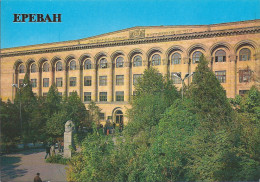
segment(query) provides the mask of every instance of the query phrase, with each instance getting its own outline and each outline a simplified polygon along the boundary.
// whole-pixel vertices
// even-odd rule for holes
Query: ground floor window
[[[76,77],[70,77],[70,86],[73,86],[71,87],[76,86]]]
[[[49,78],[43,78],[43,87],[49,87]]]
[[[177,75],[181,77],[181,72],[172,72],[171,74],[171,78],[174,84],[181,84],[181,78],[177,77],[178,76]],[[175,74],[176,76],[174,76]]]
[[[62,78],[56,78],[56,86],[58,87],[62,87],[63,83]]]
[[[250,82],[251,80],[251,70],[249,69],[245,69],[247,70],[239,70],[239,82],[241,83],[246,82]]]
[[[243,96],[244,95],[250,90],[239,90],[239,95]]]

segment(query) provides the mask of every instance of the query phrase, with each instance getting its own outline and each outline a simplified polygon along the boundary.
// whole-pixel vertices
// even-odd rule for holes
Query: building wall
[[[185,28],[184,33],[163,36],[157,35],[159,31],[165,32],[173,32],[174,26],[168,31],[169,27],[142,27],[140,32],[140,27],[118,31],[121,37],[130,31],[129,38],[132,36],[131,31],[137,31],[137,38],[122,40],[114,40],[114,33],[104,34],[104,42],[99,43],[102,37],[97,36],[98,39],[92,38],[82,40],[40,45],[22,47],[6,49],[1,50],[1,89],[0,96],[5,102],[7,99],[14,100],[16,89],[11,85],[14,83],[18,84],[20,79],[24,78],[25,73],[19,73],[19,66],[25,65],[25,72],[29,73],[30,79],[37,79],[37,86],[33,88],[33,92],[39,95],[43,95],[47,93],[51,84],[56,83],[56,78],[62,78],[63,82],[62,86],[58,88],[59,92],[69,95],[70,92],[76,91],[84,103],[88,105],[88,102],[84,102],[84,92],[91,92],[91,99],[95,101],[105,114],[105,120],[109,115],[114,117],[115,111],[120,110],[125,114],[134,91],[133,79],[133,75],[138,74],[142,74],[147,67],[156,67],[162,75],[170,74],[174,72],[180,72],[183,78],[186,74],[195,72],[197,64],[192,61],[193,53],[199,51],[205,55],[210,64],[209,65],[213,71],[226,71],[226,82],[221,84],[226,91],[227,97],[234,97],[243,90],[249,90],[254,83],[252,79],[246,82],[240,82],[239,76],[241,70],[251,70],[253,74],[259,74],[258,70],[260,66],[259,62],[260,34],[260,21],[257,20],[248,22],[213,25],[205,31],[206,26],[189,26],[195,30]],[[251,56],[249,60],[245,61],[239,61],[239,54],[242,48],[248,48],[251,52]],[[224,50],[226,54],[226,62],[215,62],[215,55],[217,50]],[[171,55],[178,52],[181,56],[180,64],[171,64]],[[152,57],[156,54],[160,55],[161,59],[161,64],[156,66],[152,66]],[[133,59],[138,55],[142,57],[142,66],[133,67]],[[116,85],[116,75],[124,75],[124,85]],[[124,101],[116,101],[116,91],[124,91]],[[84,76],[91,76],[91,86],[84,86]],[[99,80],[100,76],[107,76],[107,84],[103,86],[100,85]],[[103,102],[99,100],[100,96],[100,92],[107,92],[107,101]],[[121,56],[124,60],[123,67],[116,67],[116,61]],[[100,60],[104,58],[107,60],[107,68],[100,68]],[[91,61],[91,69],[84,69],[84,63],[87,59]],[[50,70],[47,72],[43,72],[43,64],[47,62],[50,66]],[[49,87],[43,87],[43,78],[49,78]],[[56,65],[59,60],[62,64],[62,71],[56,71]],[[76,61],[76,69],[71,71],[69,66],[72,61]],[[70,77],[76,77],[76,82],[75,86],[70,86]],[[36,64],[37,67],[36,72],[32,73],[31,68],[32,64]],[[189,85],[193,79],[191,77],[184,82]],[[182,26],[178,26],[176,32],[181,32]],[[90,47],[78,47],[82,44]],[[176,84],[177,88],[181,88],[181,84]],[[141,32],[143,30],[147,31],[145,35]],[[64,50],[55,49],[60,46]],[[155,37],[147,37],[155,34]],[[72,48],[67,50],[65,46]],[[109,43],[105,43],[107,39]]]

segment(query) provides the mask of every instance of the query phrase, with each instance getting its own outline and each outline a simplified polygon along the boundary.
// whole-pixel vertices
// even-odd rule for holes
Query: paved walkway
[[[0,167],[1,173],[1,177],[0,182],[28,182],[32,181],[33,182],[33,178],[34,178],[37,172],[41,173],[40,174],[41,179],[45,182],[49,181],[52,182],[62,182],[66,181],[66,174],[65,165],[58,164],[54,164],[46,163],[44,159],[45,155],[45,150],[43,149],[34,149],[26,151],[15,154],[10,154],[1,156],[1,163]]]

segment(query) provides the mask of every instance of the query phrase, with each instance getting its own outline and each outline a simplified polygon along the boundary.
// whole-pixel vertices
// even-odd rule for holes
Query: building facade
[[[128,121],[124,116],[126,109],[130,107],[129,102],[135,90],[134,87],[137,79],[142,76],[143,71],[150,67],[155,67],[164,75],[169,74],[178,88],[181,88],[181,81],[172,75],[179,73],[182,78],[186,75],[194,72],[200,57],[203,54],[209,62],[209,65],[225,90],[228,97],[234,97],[238,94],[245,94],[255,82],[254,78],[259,74],[260,64],[260,20],[253,20],[239,22],[208,25],[180,26],[167,26],[135,27],[79,40],[1,49],[0,78],[0,96],[4,102],[8,99],[13,100],[17,89],[11,85],[16,84],[21,85],[26,73],[28,73],[33,87],[33,92],[37,95],[46,96],[50,86],[55,83],[61,95],[65,94],[68,95],[72,92],[77,91],[83,103],[88,104],[91,100],[95,101],[102,110],[101,116],[104,120],[111,118],[118,123]],[[192,77],[186,80],[186,84],[191,84]]]

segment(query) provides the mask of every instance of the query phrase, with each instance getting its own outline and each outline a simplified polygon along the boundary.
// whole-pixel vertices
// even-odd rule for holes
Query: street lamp
[[[18,89],[19,89],[19,94],[20,108],[20,121],[21,133],[22,131],[22,120],[21,107],[21,90],[19,86],[18,88],[18,84],[12,84],[12,87],[14,87]],[[23,84],[25,83],[21,84],[21,87],[23,87],[27,86],[27,84]]]
[[[182,101],[183,99],[183,86],[184,80],[192,76],[193,74],[194,73],[188,74],[187,73],[183,79],[181,78],[181,74],[179,73],[175,74],[172,75],[180,79],[181,79],[182,89]]]

